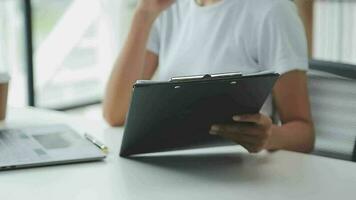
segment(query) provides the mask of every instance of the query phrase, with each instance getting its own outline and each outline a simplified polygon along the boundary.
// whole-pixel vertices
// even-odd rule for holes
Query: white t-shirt
[[[195,0],[177,0],[176,3],[158,17],[152,28],[147,46],[148,50],[159,55],[159,66],[154,77],[157,80],[167,80],[175,76],[195,75],[200,74],[231,72],[239,72],[248,73],[265,70],[272,70],[282,74],[292,70],[308,70],[307,45],[305,31],[298,15],[296,6],[292,1],[286,0],[223,0],[212,5],[203,7],[197,5]],[[264,109],[264,113],[271,114],[271,102],[269,98]]]

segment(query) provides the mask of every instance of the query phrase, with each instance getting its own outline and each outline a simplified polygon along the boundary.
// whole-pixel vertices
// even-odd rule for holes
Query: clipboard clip
[[[190,81],[197,81],[206,79],[208,80],[215,79],[228,78],[233,76],[234,77],[244,76],[243,75],[241,72],[233,72],[231,73],[227,73],[209,74],[202,75],[184,76],[172,77],[170,80],[170,82]]]

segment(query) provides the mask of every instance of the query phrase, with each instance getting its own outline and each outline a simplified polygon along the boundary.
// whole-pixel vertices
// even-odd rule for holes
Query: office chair
[[[314,154],[324,156],[346,160],[350,160],[356,162],[356,66],[352,65],[321,61],[312,60],[310,61],[309,84],[309,92],[311,104],[311,108],[315,125],[316,139]]]

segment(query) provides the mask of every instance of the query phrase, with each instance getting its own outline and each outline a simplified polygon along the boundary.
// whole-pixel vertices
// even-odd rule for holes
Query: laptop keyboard
[[[4,163],[11,163],[15,162],[16,163],[30,161],[36,161],[41,159],[41,155],[46,155],[46,152],[40,148],[36,148],[38,145],[34,142],[32,138],[23,133],[19,130],[11,129],[5,130],[0,130],[0,165]]]

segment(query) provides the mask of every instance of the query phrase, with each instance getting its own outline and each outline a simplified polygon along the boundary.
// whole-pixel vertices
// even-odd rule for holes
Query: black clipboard
[[[130,106],[126,121],[123,139],[121,146],[120,156],[127,157],[131,155],[147,153],[214,146],[229,145],[233,143],[218,136],[209,135],[210,126],[217,123],[233,123],[232,116],[238,114],[249,114],[258,113],[269,95],[280,74],[269,72],[261,72],[253,74],[229,73],[191,76],[187,77],[176,77],[166,82],[144,81],[137,81],[133,88],[133,92]]]

